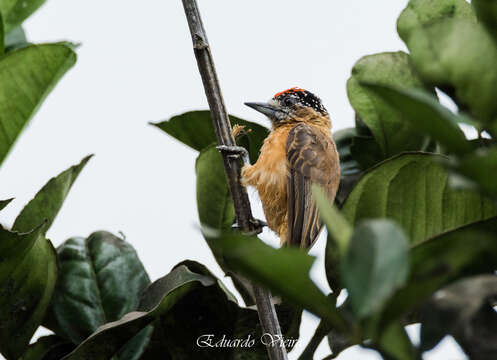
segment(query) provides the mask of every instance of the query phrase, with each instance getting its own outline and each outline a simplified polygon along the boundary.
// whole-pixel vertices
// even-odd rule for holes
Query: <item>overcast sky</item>
[[[24,24],[29,40],[36,43],[63,40],[83,43],[78,50],[78,61],[49,96],[22,135],[0,170],[0,199],[15,197],[15,201],[1,212],[0,223],[10,225],[18,213],[47,180],[91,153],[96,154],[79,177],[58,217],[48,234],[56,247],[71,236],[86,236],[96,230],[121,231],[136,249],[152,280],[162,277],[177,263],[187,258],[201,262],[222,278],[222,273],[199,233],[195,199],[195,152],[147,124],[190,110],[208,108],[191,47],[191,40],[180,0],[144,1],[113,0],[99,1],[50,0]],[[270,1],[198,0],[213,53],[227,107],[230,113],[268,126],[269,122],[261,115],[244,106],[242,102],[267,100],[276,92],[294,86],[305,88],[320,96],[331,115],[334,131],[353,125],[353,111],[347,100],[345,86],[352,66],[361,56],[386,51],[406,50],[395,30],[396,19],[407,2],[387,0],[309,1],[274,0]],[[311,274],[324,291],[328,292],[323,267],[324,242],[322,238],[310,252],[318,257]],[[311,336],[318,321],[307,313],[303,321],[301,340],[289,359],[295,359]],[[464,358],[452,342],[446,341],[443,346],[430,354],[427,359],[459,360]],[[340,359],[366,359],[379,359],[373,352],[354,348],[343,353]],[[323,341],[315,358],[321,358],[329,354],[328,345]],[[252,191],[256,215],[263,217],[261,207]],[[275,244],[274,236],[265,231],[264,239]],[[418,337],[418,327],[409,330],[414,339]]]

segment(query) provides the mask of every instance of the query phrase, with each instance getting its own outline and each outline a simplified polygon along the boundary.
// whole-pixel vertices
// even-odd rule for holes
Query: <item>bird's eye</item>
[[[284,100],[284,105],[289,107],[295,105],[296,101],[297,100],[293,97],[286,97]]]

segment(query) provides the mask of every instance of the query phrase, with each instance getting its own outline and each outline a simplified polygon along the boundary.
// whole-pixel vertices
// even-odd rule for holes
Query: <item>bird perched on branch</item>
[[[330,201],[334,200],[340,180],[339,155],[331,135],[331,123],[329,115],[319,98],[310,92],[299,88],[292,88],[278,93],[267,103],[244,103],[248,106],[266,115],[272,121],[272,130],[264,142],[258,160],[254,165],[246,164],[242,169],[242,183],[253,186],[258,190],[269,227],[279,235],[282,244],[304,248],[310,248],[320,233],[322,226],[318,210],[312,196],[312,183],[321,186],[329,196]]]

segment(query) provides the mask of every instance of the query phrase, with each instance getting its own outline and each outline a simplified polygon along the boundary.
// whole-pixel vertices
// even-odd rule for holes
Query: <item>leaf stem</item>
[[[182,0],[193,43],[193,48],[209,105],[219,145],[236,146],[231,130],[231,126],[220,88],[211,52],[196,0]],[[253,219],[249,199],[245,188],[241,183],[240,177],[241,165],[240,160],[223,154],[224,165],[230,189],[233,198],[238,227],[245,232],[256,230],[256,223]],[[252,284],[260,321],[263,332],[282,338],[280,327],[270,292],[257,284]],[[286,348],[267,344],[268,355],[271,360],[287,360]]]

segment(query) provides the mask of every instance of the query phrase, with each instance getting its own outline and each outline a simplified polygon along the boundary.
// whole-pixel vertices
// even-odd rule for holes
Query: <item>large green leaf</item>
[[[64,356],[71,352],[76,346],[69,341],[55,335],[48,335],[40,338],[34,343],[29,346],[27,350],[22,356],[19,360],[60,360]]]
[[[296,248],[287,248],[275,249],[265,244],[256,237],[243,235],[236,233],[227,233],[213,242],[218,252],[222,253],[231,268],[239,271],[244,275],[253,280],[266,286],[289,301],[308,310],[322,318],[336,328],[343,331],[348,328],[346,321],[334,307],[334,303],[325,296],[309,277],[309,272],[315,258]]]
[[[448,173],[440,163],[445,157],[424,153],[411,153],[401,155],[383,162],[363,176],[349,196],[343,207],[343,214],[350,223],[355,224],[364,219],[380,218],[385,217],[393,219],[405,229],[412,243],[416,244],[444,232],[497,215],[497,209],[495,204],[478,193],[468,190],[457,190],[449,188],[448,179]]]
[[[129,243],[107,232],[101,231],[92,234],[87,238],[73,238],[66,241],[57,249],[60,272],[52,302],[51,309],[57,323],[57,329],[74,343],[79,344],[105,323],[118,320],[127,313],[137,309],[142,291],[150,284],[149,278],[133,247]],[[150,332],[143,332],[139,339],[133,339],[132,348],[143,350],[149,339]],[[127,356],[119,356],[119,359],[136,359],[140,357],[140,352],[123,349]]]
[[[265,347],[259,345],[249,349],[200,347],[196,345],[198,336],[205,335],[198,343],[219,341],[222,337],[231,338],[248,331],[254,340],[261,332],[256,329],[258,322],[255,310],[239,309],[233,297],[219,280],[214,277],[204,266],[191,261],[186,261],[177,265],[169,274],[150,285],[144,293],[137,311],[127,314],[118,321],[106,324],[101,327],[72,353],[67,356],[65,360],[84,359],[105,360],[111,358],[125,342],[156,319],[160,319],[162,350],[161,358],[168,359],[237,359],[246,358],[258,360],[267,358]],[[208,334],[212,335],[209,340]]]
[[[384,53],[367,56],[362,58],[353,66],[351,78],[347,81],[347,92],[350,103],[363,123],[369,127],[385,158],[395,155],[403,151],[416,150],[421,150],[426,142],[424,136],[414,131],[409,122],[405,122],[404,115],[394,107],[387,103],[375,93],[360,83],[365,82],[372,82],[384,85],[408,88],[424,88],[423,84],[411,65],[408,54],[401,52],[394,53]],[[375,142],[362,143],[355,145],[370,148]],[[369,150],[369,154],[375,153]]]
[[[405,89],[389,87],[377,84],[368,83],[366,86],[385,100],[393,107],[403,114],[405,120],[409,122],[414,129],[421,133],[429,134],[435,140],[436,140],[446,147],[448,151],[459,154],[463,154],[471,150],[471,143],[467,141],[463,131],[459,128],[458,124],[467,121],[463,116],[454,114],[444,107],[431,95],[419,89]]]
[[[432,5],[436,2],[425,0],[419,1],[412,1],[398,19],[398,32],[410,51],[412,61],[417,71],[425,82],[439,87],[448,94],[455,99],[461,109],[466,110],[487,123],[497,121],[497,103],[493,97],[497,90],[497,47],[489,33],[478,23],[469,3],[463,0],[441,0],[439,5]],[[426,15],[431,11],[433,15]]]
[[[341,264],[341,274],[344,284],[348,291],[352,309],[359,318],[363,318],[372,314],[379,310],[393,293],[406,282],[409,269],[409,261],[408,257],[409,241],[400,227],[388,220],[370,220],[362,223],[356,227],[350,241],[348,251]]]
[[[488,220],[472,224],[456,230],[445,233],[416,245],[412,248],[410,256],[411,264],[411,271],[406,286],[399,290],[385,306],[381,322],[385,326],[407,314],[428,299],[436,290],[441,288],[451,281],[467,273],[477,274],[495,270],[497,266],[497,217]]]
[[[3,15],[6,32],[7,32],[19,25],[40,7],[46,0],[0,0],[0,11]]]
[[[11,53],[0,60],[0,126],[3,130],[0,134],[0,164],[4,159],[20,133],[36,111],[44,99],[67,70],[76,63],[76,54],[67,46],[60,44],[45,44],[43,45],[32,45]]]
[[[486,27],[489,32],[493,35],[495,41],[497,41],[497,2],[494,0],[472,0],[471,4],[475,10],[478,18]]]
[[[192,148],[199,151],[212,144],[217,142],[211,116],[209,111],[192,111],[170,118],[169,120],[158,123],[152,125],[156,126],[168,134]],[[238,118],[234,116],[230,116],[230,121],[232,125],[238,125],[245,126],[247,130],[251,130],[248,134],[248,144],[240,144],[246,146],[250,154],[250,159],[253,164],[258,159],[259,150],[262,145],[264,139],[268,134],[269,130],[261,125]]]
[[[14,238],[0,242],[3,248],[0,252],[8,260],[2,263],[3,269],[0,273],[0,287],[3,293],[0,299],[0,313],[2,317],[0,331],[0,352],[10,359],[17,359],[23,352],[36,329],[40,324],[45,314],[54,290],[57,274],[56,255],[51,242],[45,239],[45,233],[55,218],[76,177],[89,159],[87,156],[79,165],[70,168],[48,182],[25,207],[14,222],[13,230],[30,234],[28,238],[23,240]],[[30,232],[36,228],[37,232]]]

